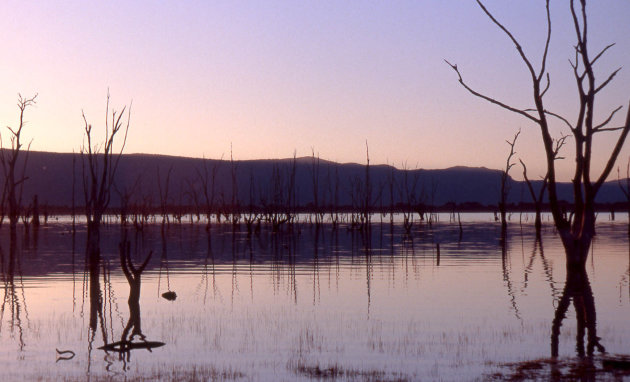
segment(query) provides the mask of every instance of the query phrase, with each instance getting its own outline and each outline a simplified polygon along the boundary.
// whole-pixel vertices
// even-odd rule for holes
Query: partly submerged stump
[[[177,296],[175,292],[173,291],[168,291],[164,293],[163,292],[162,297],[165,299],[169,301],[173,301],[176,300]]]

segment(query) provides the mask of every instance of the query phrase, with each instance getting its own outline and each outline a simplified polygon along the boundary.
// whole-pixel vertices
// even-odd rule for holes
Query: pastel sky
[[[522,129],[516,152],[528,165],[531,178],[544,174],[539,130],[526,120],[473,97],[462,88],[444,59],[456,63],[469,83],[476,88],[523,109],[532,105],[528,75],[511,44],[472,0],[361,1],[6,1],[1,2],[0,47],[3,59],[0,63],[0,126],[17,124],[16,94],[39,94],[36,107],[28,111],[24,137],[32,142],[32,150],[71,152],[80,148],[83,137],[82,109],[95,128],[103,128],[106,93],[109,87],[113,107],[119,109],[133,101],[130,132],[126,152],[217,158],[228,155],[232,143],[235,159],[279,158],[310,155],[313,148],[322,158],[343,162],[365,162],[365,140],[370,146],[371,163],[392,163],[398,167],[442,168],[457,165],[502,168],[508,151],[505,141]],[[601,119],[614,107],[625,105],[616,122],[621,123],[630,99],[630,1],[600,0],[589,3],[591,51],[597,51],[612,41],[618,44],[597,65],[600,81],[619,65],[625,67],[598,102]],[[573,55],[574,36],[567,1],[552,1],[553,32],[550,61],[552,87],[547,97],[550,108],[574,120],[577,96],[568,61]],[[512,30],[536,63],[544,42],[544,0],[487,0],[487,7]],[[570,179],[571,159],[560,164],[562,179]],[[595,147],[600,154],[613,144],[612,134]],[[619,162],[624,171],[630,150],[625,149]],[[570,157],[570,144],[565,153]]]

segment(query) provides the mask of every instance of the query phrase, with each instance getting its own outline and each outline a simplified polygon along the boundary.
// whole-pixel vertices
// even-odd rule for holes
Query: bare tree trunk
[[[127,114],[127,121],[125,126],[122,119],[125,113],[126,107],[119,113],[112,110],[110,122],[109,107],[110,98],[108,93],[107,97],[105,127],[105,141],[103,145],[97,144],[93,146],[92,125],[88,123],[84,113],[83,115],[85,136],[86,140],[81,150],[83,169],[83,187],[85,203],[85,213],[87,221],[87,244],[88,254],[97,264],[100,260],[100,230],[102,219],[109,205],[115,175],[126,141],[130,118],[130,110]],[[124,134],[119,153],[114,154],[114,145],[115,137],[122,129]]]
[[[549,0],[546,1],[546,36],[540,68],[536,69],[513,34],[488,10],[481,0],[477,0],[478,4],[491,21],[501,30],[512,43],[530,75],[532,83],[534,108],[526,109],[515,107],[472,89],[464,80],[457,65],[447,62],[457,74],[460,84],[473,95],[519,115],[538,125],[542,136],[542,141],[546,156],[549,202],[554,221],[566,250],[567,267],[571,268],[585,263],[592,239],[595,234],[595,197],[611,171],[630,131],[630,105],[624,124],[616,127],[608,126],[622,106],[613,109],[601,123],[595,122],[595,96],[612,81],[621,68],[612,71],[604,80],[596,85],[594,65],[614,44],[608,45],[593,57],[589,53],[587,42],[587,23],[586,1],[581,0],[577,10],[574,0],[570,0],[570,8],[576,39],[574,60],[570,62],[577,85],[579,103],[577,116],[572,123],[569,119],[546,108],[544,98],[551,83],[546,65],[551,37],[551,21]],[[556,118],[570,130],[575,142],[575,172],[573,178],[573,208],[571,219],[567,218],[559,201],[557,192],[555,163],[563,138],[555,139],[551,136],[549,118]],[[591,162],[594,136],[598,133],[620,132],[600,175],[591,177]]]
[[[10,133],[11,148],[6,150],[0,147],[0,159],[5,177],[5,187],[4,189],[7,194],[6,201],[8,204],[8,211],[10,228],[11,232],[16,232],[21,208],[21,192],[23,183],[26,179],[25,172],[28,155],[30,148],[30,142],[27,148],[22,170],[20,174],[17,166],[23,144],[21,141],[22,130],[26,123],[24,116],[25,110],[30,106],[34,106],[36,103],[37,94],[31,98],[24,98],[18,94],[18,107],[20,111],[19,122],[19,126],[16,128],[7,127]]]

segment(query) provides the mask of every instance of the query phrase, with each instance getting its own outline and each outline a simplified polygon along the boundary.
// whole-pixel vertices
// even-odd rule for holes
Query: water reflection
[[[465,223],[462,236],[458,224],[434,221],[431,226],[418,222],[409,233],[402,226],[376,225],[370,230],[347,230],[342,227],[296,225],[296,232],[232,232],[231,225],[213,226],[207,232],[203,224],[171,224],[162,234],[159,225],[149,225],[121,248],[121,229],[113,225],[103,227],[101,248],[85,251],[85,265],[82,258],[87,231],[79,229],[74,239],[69,221],[65,227],[42,226],[36,255],[34,246],[25,247],[21,236],[10,252],[6,232],[1,253],[5,297],[0,338],[0,361],[16,370],[16,352],[44,371],[56,366],[58,372],[85,377],[85,370],[96,378],[124,370],[124,377],[150,380],[152,370],[167,374],[172,369],[209,365],[208,375],[243,375],[245,380],[290,380],[304,376],[304,371],[323,372],[335,370],[351,379],[388,369],[397,375],[380,374],[372,379],[405,380],[471,380],[510,362],[541,359],[549,362],[550,339],[558,364],[569,357],[575,361],[576,331],[566,318],[574,319],[572,304],[578,313],[577,355],[589,356],[600,347],[598,333],[609,351],[619,353],[630,339],[626,324],[618,320],[630,313],[627,264],[629,260],[627,244],[616,238],[626,227],[599,230],[594,266],[586,271],[565,275],[563,249],[551,228],[537,239],[531,226],[520,231],[514,226],[502,241],[499,225],[492,222]],[[73,360],[54,365],[55,348],[77,351]],[[76,305],[81,306],[81,271],[84,267],[83,292],[85,315],[75,313],[74,282],[76,269]],[[160,296],[172,287],[177,291],[177,301],[171,304]],[[594,294],[598,297],[598,319],[596,328]],[[30,323],[25,318],[28,298]],[[570,342],[570,354],[562,348]],[[59,353],[59,360],[72,356]],[[78,257],[74,263],[74,241]]]
[[[556,283],[553,278],[553,271],[552,266],[545,255],[542,239],[540,232],[537,232],[533,250],[532,249],[528,263],[524,270],[524,289],[528,287],[530,273],[532,274],[536,256],[536,254],[539,254],[545,275],[546,280],[550,288],[554,306],[560,295],[560,292],[556,286]]]
[[[5,259],[5,253],[0,246],[0,264],[4,289],[3,301],[0,307],[0,334],[2,333],[3,327],[5,320],[5,313],[8,309],[9,319],[8,317],[9,329],[12,337],[17,333],[17,337],[19,345],[19,350],[23,351],[26,346],[24,336],[24,328],[23,319],[27,319],[27,327],[30,326],[28,322],[28,312],[27,308],[21,269],[21,258],[18,253],[17,240],[15,232],[11,232],[8,259]]]
[[[607,354],[606,350],[597,334],[597,317],[593,292],[586,269],[582,267],[567,267],[567,272],[565,286],[557,301],[557,305],[552,322],[550,343],[551,351],[551,358],[546,357],[503,365],[509,369],[507,374],[497,373],[492,376],[492,380],[579,380],[586,381],[607,380],[621,380],[629,375],[630,365],[630,357],[626,355],[612,354]],[[559,357],[559,349],[561,333],[561,328],[569,310],[571,303],[574,307],[577,326],[575,338],[575,353],[577,357]],[[543,255],[542,244],[538,236],[536,239],[547,276],[551,279],[551,272]],[[535,248],[527,268],[531,268],[534,258]],[[602,356],[594,357],[597,350]],[[555,296],[555,291],[552,287],[552,296]]]
[[[575,311],[577,324],[576,347],[576,352],[578,356],[583,357],[586,355],[590,357],[594,354],[595,349],[602,353],[606,352],[605,348],[601,344],[597,332],[596,312],[594,298],[586,269],[580,267],[578,268],[568,267],[566,281],[564,289],[557,306],[552,324],[551,345],[551,357],[557,357],[558,355],[560,328],[572,301]],[[586,349],[584,340],[585,334],[587,338]]]
[[[81,313],[83,314],[83,307],[85,304],[85,296],[89,295],[89,317],[88,340],[87,347],[88,351],[87,374],[89,375],[91,371],[92,362],[92,352],[98,332],[99,326],[104,345],[108,343],[108,334],[103,304],[103,293],[100,282],[101,272],[101,266],[103,273],[103,281],[106,288],[108,284],[108,273],[106,267],[106,263],[101,261],[101,253],[99,235],[99,231],[93,231],[88,234],[86,245],[85,267],[83,285],[83,301]],[[112,296],[106,293],[105,296]],[[110,300],[110,310],[112,305]]]
[[[522,320],[522,319],[517,302],[516,295],[511,277],[511,269],[509,253],[508,242],[508,235],[506,229],[502,228],[500,243],[501,249],[502,269],[503,279],[511,304],[515,316],[518,320]]]
[[[168,300],[172,301],[176,299],[176,293],[171,290],[169,268],[169,262],[167,252],[167,241],[165,233],[165,227],[164,222],[161,226],[161,252],[159,278],[158,290],[158,294],[160,294],[160,286],[162,278],[163,269],[164,269],[166,280],[166,292],[162,293],[162,297]]]

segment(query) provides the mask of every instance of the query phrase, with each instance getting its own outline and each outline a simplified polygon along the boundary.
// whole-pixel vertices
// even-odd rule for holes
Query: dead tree
[[[501,221],[502,233],[505,234],[507,229],[506,213],[507,211],[507,198],[510,190],[509,177],[509,172],[511,168],[516,164],[512,162],[512,158],[515,154],[514,147],[518,138],[520,134],[520,129],[515,135],[512,141],[505,140],[510,147],[510,151],[507,158],[505,170],[501,171],[501,178],[500,199],[498,204],[500,215]]]
[[[232,230],[235,231],[239,229],[240,225],[239,221],[241,217],[240,210],[240,201],[238,193],[238,163],[233,160],[232,146],[230,152],[230,156],[231,178],[232,182],[231,191],[230,218],[232,226]]]
[[[98,348],[107,352],[111,351],[119,354],[119,359],[123,361],[123,365],[130,361],[131,351],[135,349],[146,349],[150,351],[154,348],[160,347],[166,344],[158,341],[148,341],[142,330],[140,305],[141,279],[142,274],[152,256],[151,251],[139,268],[136,268],[131,261],[129,242],[120,242],[120,257],[121,267],[129,285],[130,289],[128,300],[129,311],[130,315],[127,324],[122,332],[120,341],[108,343]],[[136,337],[139,339],[135,342]]]
[[[139,175],[131,187],[121,187],[120,189],[114,184],[113,186],[114,190],[118,195],[120,202],[119,210],[120,222],[121,230],[124,232],[126,228],[129,221],[129,216],[132,212],[131,202],[133,195],[137,194],[139,187],[141,179]]]
[[[334,182],[331,177],[330,170],[330,166],[327,166],[328,171],[327,176],[329,208],[330,219],[332,224],[332,229],[336,230],[338,226],[339,220],[339,174],[338,170],[339,164],[334,164],[335,171]]]
[[[32,209],[32,217],[31,222],[32,226],[36,229],[39,228],[40,224],[40,218],[39,207],[38,196],[37,194],[33,196]]]
[[[250,173],[250,180],[249,187],[250,185],[249,194],[249,201],[246,212],[243,217],[246,226],[248,238],[253,233],[254,229],[254,223],[260,223],[260,218],[257,207],[255,204],[255,197],[256,193],[253,169]]]
[[[366,139],[366,164],[365,171],[366,169],[365,182],[365,192],[363,205],[362,212],[362,227],[368,230],[371,228],[372,199],[372,186],[370,176],[370,168],[369,147]]]
[[[192,219],[196,218],[196,221],[199,222],[201,218],[201,203],[200,199],[198,186],[195,180],[186,179],[187,189],[184,190],[184,195],[186,195],[188,199],[190,210],[190,223],[192,224],[194,220]]]
[[[161,228],[162,226],[162,231],[164,231],[165,224],[166,225],[170,226],[169,211],[168,212],[169,202],[169,198],[170,178],[173,168],[172,164],[168,169],[164,185],[161,179],[159,165],[157,171],[157,175],[158,187],[160,202],[160,210],[162,218]]]
[[[387,182],[389,193],[389,206],[390,226],[393,230],[394,216],[394,199],[395,177],[395,168],[393,164],[389,168],[387,178]]]
[[[76,234],[76,205],[75,201],[76,179],[76,155],[73,149],[72,158],[72,183],[71,204],[72,226],[72,231],[73,235]]]
[[[320,172],[320,159],[319,155],[315,156],[314,148],[312,150],[311,169],[311,173],[313,193],[313,212],[315,216],[315,224],[316,228],[320,228],[321,224],[323,223],[324,213],[323,209],[320,208],[319,198],[320,190],[319,180]]]
[[[626,170],[625,187],[622,183],[619,173],[619,167],[618,170],[618,184],[620,189],[624,195],[626,199],[626,207],[628,215],[628,236],[630,236],[630,159],[629,157],[627,164]]]
[[[297,212],[298,198],[296,181],[297,167],[297,162],[296,151],[294,150],[293,159],[290,164],[288,177],[289,179],[287,201],[288,202],[284,205],[285,209],[285,214],[288,218],[289,229],[292,230],[293,228],[293,224],[296,220],[297,216]]]
[[[88,123],[85,114],[83,114],[85,137],[81,152],[83,171],[83,187],[85,206],[85,214],[87,219],[88,251],[92,256],[100,257],[100,228],[103,216],[109,206],[114,179],[122,153],[125,147],[130,120],[131,111],[124,107],[120,113],[109,109],[110,97],[108,92],[106,107],[105,130],[105,141],[101,144],[93,143],[92,125]],[[119,150],[115,151],[115,138],[120,133],[124,134]],[[127,122],[124,122],[125,111],[127,111]]]
[[[525,164],[520,158],[519,160],[523,168],[523,177],[525,181],[534,205],[535,217],[535,228],[537,237],[540,237],[542,225],[542,221],[541,216],[543,199],[547,185],[547,175],[543,178],[541,186],[538,191],[538,194],[535,193],[532,183],[529,179],[527,175],[527,169]]]
[[[552,215],[566,252],[567,267],[584,267],[595,232],[595,198],[613,168],[630,129],[630,106],[624,124],[617,126],[609,126],[622,105],[614,109],[600,122],[595,120],[595,98],[614,78],[621,68],[616,69],[602,81],[596,82],[595,77],[594,65],[614,44],[608,45],[593,56],[588,48],[588,23],[586,7],[586,0],[580,0],[578,6],[574,0],[570,0],[570,12],[576,36],[575,55],[570,62],[577,87],[579,104],[576,117],[572,120],[546,108],[545,98],[551,82],[546,68],[551,36],[551,17],[549,7],[549,0],[546,1],[546,36],[539,68],[535,68],[533,61],[526,55],[517,39],[502,22],[496,19],[481,1],[476,1],[489,18],[507,37],[514,45],[531,78],[534,108],[519,108],[482,93],[472,88],[465,82],[457,65],[447,62],[456,73],[461,85],[473,95],[521,116],[537,125],[542,135],[542,141],[546,156],[549,202]],[[558,120],[570,130],[575,142],[575,165],[573,181],[573,213],[567,217],[558,198],[555,162],[555,141],[552,136],[550,126],[550,118]],[[619,132],[614,146],[608,154],[603,170],[598,175],[591,172],[594,138],[598,133]]]
[[[399,199],[403,202],[403,227],[406,234],[410,234],[414,221],[414,211],[417,203],[416,194],[417,183],[419,179],[418,172],[414,172],[413,178],[409,180],[410,174],[410,170],[405,162],[402,167],[403,177],[402,182],[400,185],[399,193],[400,195]]]
[[[2,209],[4,210],[5,203],[8,204],[8,214],[11,234],[15,233],[20,214],[22,185],[26,179],[25,175],[25,171],[28,155],[30,148],[30,143],[28,144],[21,174],[17,167],[23,145],[21,141],[21,136],[23,128],[26,124],[24,117],[25,110],[29,107],[35,105],[37,94],[30,98],[24,98],[19,93],[17,105],[20,112],[19,119],[19,124],[17,128],[6,127],[10,132],[10,137],[11,147],[4,150],[0,140],[0,160],[4,173],[4,187]],[[3,212],[2,218],[5,217]]]
[[[284,224],[290,224],[293,218],[291,206],[295,181],[295,166],[293,166],[285,173],[279,165],[274,165],[272,171],[268,202],[264,197],[261,202],[266,215],[266,220],[272,225],[272,232],[279,232]]]
[[[202,192],[204,199],[204,208],[207,221],[206,231],[209,231],[211,226],[211,219],[214,209],[215,211],[216,187],[216,179],[220,166],[223,161],[223,156],[220,160],[213,163],[211,170],[209,167],[209,160],[204,159],[202,169],[196,168],[197,176],[201,184]],[[220,213],[216,215],[220,218]]]

